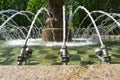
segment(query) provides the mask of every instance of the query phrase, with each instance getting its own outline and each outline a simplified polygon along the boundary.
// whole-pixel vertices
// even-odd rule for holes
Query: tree
[[[47,4],[45,0],[29,0],[28,5],[26,10],[34,12],[34,13],[42,7],[47,7]]]
[[[0,10],[14,9],[17,10],[25,10],[27,6],[27,4],[29,0],[0,0]]]

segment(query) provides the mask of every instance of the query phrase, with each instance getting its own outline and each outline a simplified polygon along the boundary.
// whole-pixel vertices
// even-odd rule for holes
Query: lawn
[[[28,65],[61,65],[61,60],[59,51],[61,47],[59,46],[50,47],[42,46],[30,46],[33,50],[33,52],[32,57],[28,59],[27,64]],[[72,47],[68,47],[68,51],[70,55],[70,62],[67,64],[72,65],[80,65],[95,64],[99,64],[99,61],[95,54],[95,52],[94,52],[96,48],[100,47],[100,45],[88,45],[90,46],[86,46]],[[20,46],[2,46],[2,45],[4,41],[0,41],[1,46],[0,47],[0,65],[17,65],[17,58],[20,52],[21,48]],[[104,42],[108,49],[109,55],[110,55],[112,59],[111,64],[120,64],[120,41],[104,41]]]

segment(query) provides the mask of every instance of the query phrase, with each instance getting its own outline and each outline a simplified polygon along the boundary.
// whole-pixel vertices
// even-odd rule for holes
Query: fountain
[[[64,65],[68,64],[69,60],[69,54],[67,48],[69,46],[80,46],[85,45],[96,44],[100,43],[100,48],[97,48],[95,51],[96,56],[99,58],[101,64],[103,62],[110,63],[111,59],[111,58],[108,53],[107,48],[104,44],[102,40],[101,34],[104,35],[108,34],[113,30],[118,30],[114,28],[120,26],[119,20],[115,19],[115,15],[119,17],[120,15],[113,13],[107,13],[103,11],[93,11],[91,12],[87,10],[84,6],[79,6],[75,9],[74,13],[71,7],[70,16],[70,17],[68,21],[67,21],[65,12],[65,6],[66,0],[55,0],[57,1],[51,0],[47,0],[49,5],[50,5],[50,10],[43,8],[39,9],[36,14],[34,14],[28,11],[16,11],[14,10],[0,11],[0,15],[1,14],[7,17],[8,18],[4,20],[0,27],[0,36],[9,40],[10,39],[15,38],[13,39],[17,39],[21,38],[21,40],[17,40],[17,42],[16,44],[20,42],[18,41],[21,41],[19,45],[23,45],[19,56],[18,57],[18,64],[22,66],[22,62],[26,61],[27,59],[31,57],[32,53],[32,49],[28,48],[30,40],[32,42],[33,40],[34,45],[47,45],[49,46],[55,44],[54,46],[58,45],[61,46],[60,52],[63,65]],[[68,24],[72,23],[72,20],[75,15],[78,11],[80,9],[86,12],[87,15],[86,16],[80,24],[78,28],[77,29],[75,28],[72,32]],[[18,27],[18,26],[13,19],[13,18],[18,15],[21,15],[26,17],[29,22],[30,20],[31,24],[31,25],[27,27],[25,26]],[[35,23],[38,18],[38,16],[44,11],[47,13],[48,19],[46,20],[45,25],[42,25],[42,23],[40,23],[42,27],[38,27]],[[92,21],[91,22],[86,28],[81,28],[82,24],[84,23],[87,18],[88,18]],[[102,23],[99,25],[96,24],[98,20],[99,21],[100,18],[105,16],[105,15],[109,17],[104,18],[106,19],[100,22]],[[102,13],[103,15],[101,15],[95,19],[91,15],[95,13]],[[7,13],[5,12],[13,12],[13,13],[10,17],[3,14],[3,13]],[[11,45],[13,43],[14,45],[15,41],[14,40],[7,42]],[[27,14],[33,15],[34,17],[33,21]],[[110,22],[108,21],[113,20],[113,22],[106,26],[107,21]],[[94,38],[94,34],[96,38],[97,36],[97,42]],[[12,24],[8,21],[12,21],[13,24]],[[111,25],[115,26],[115,27],[111,27]],[[13,32],[19,32],[17,33],[13,34],[15,33]],[[11,32],[8,31],[11,30]],[[37,43],[35,42],[36,40],[37,42]],[[93,26],[95,27],[90,27]],[[68,39],[68,43],[67,41]],[[71,22],[68,22],[69,21]],[[10,26],[12,27],[9,27]],[[80,33],[81,32],[83,33]]]
[[[22,48],[17,59],[18,63],[18,65],[23,65],[25,61],[25,65],[35,65],[35,66],[0,66],[0,79],[5,80],[13,80],[20,79],[20,80],[24,79],[31,80],[31,79],[36,80],[36,79],[41,80],[59,80],[63,79],[68,80],[89,80],[89,79],[93,80],[97,79],[104,80],[108,80],[112,79],[115,80],[119,80],[119,76],[120,72],[119,65],[115,64],[112,63],[111,58],[111,57],[116,59],[117,61],[116,57],[113,57],[114,51],[109,54],[107,49],[111,50],[110,45],[108,49],[107,48],[103,41],[104,35],[107,36],[110,34],[114,34],[114,30],[118,34],[120,34],[120,32],[118,29],[120,26],[119,20],[120,15],[115,13],[108,13],[100,10],[92,11],[87,10],[84,6],[79,6],[74,10],[70,6],[69,16],[69,20],[66,19],[66,7],[65,0],[47,0],[50,6],[50,9],[42,8],[39,9],[36,14],[31,13],[33,12],[26,11],[22,11],[10,10],[0,11],[0,15],[4,16],[3,17],[2,20],[0,17],[0,39],[5,40],[7,40],[4,45],[9,46],[16,46],[20,49],[18,46],[22,45]],[[74,28],[71,28],[74,18],[76,18],[75,14],[77,14],[79,10],[83,11],[87,14],[86,15],[78,26]],[[30,25],[25,26],[17,24],[14,20],[14,18],[18,15],[20,15],[25,17],[26,18],[26,22],[30,22]],[[5,50],[1,48],[0,47],[0,57],[6,57],[6,51],[8,56],[10,58],[13,56],[19,52],[10,50],[12,49]],[[45,23],[45,26],[43,23],[39,22],[41,20],[37,17],[43,13],[45,12],[46,13],[48,17]],[[0,58],[0,63],[3,65],[1,62],[5,63],[12,63],[12,60],[15,60],[15,65],[16,65],[16,56],[11,59],[10,59],[1,60],[4,58]],[[36,66],[36,64],[40,64],[36,62],[45,63],[50,63],[46,65],[48,66]],[[61,6],[60,13],[59,15],[55,14],[59,12],[59,11],[54,11],[58,9],[54,6]],[[86,20],[86,19],[90,19],[91,22],[86,26],[83,26]],[[94,49],[95,47],[95,53],[91,51],[87,51],[87,49]],[[98,61],[103,65],[93,65]],[[61,62],[53,58],[58,58],[60,57]],[[35,55],[33,54],[33,50],[32,50],[35,46]],[[54,49],[53,47],[49,47],[49,49],[45,49],[48,48],[45,46],[54,46]],[[58,52],[60,56],[58,57],[56,57],[57,52]],[[98,14],[96,18],[94,18],[94,14]],[[67,66],[62,66],[57,64],[61,64],[62,62],[62,65],[69,65]],[[12,15],[7,15],[3,13],[9,13]],[[96,48],[96,43],[100,47]],[[71,45],[73,51],[70,51]],[[118,43],[115,42],[114,45],[119,44]],[[114,48],[112,45],[112,50],[117,48]],[[37,25],[36,23],[37,22],[41,25]],[[36,58],[35,63],[33,58]],[[70,61],[74,63],[71,65]],[[33,18],[29,17],[30,14]],[[119,46],[120,45],[117,45],[117,46],[119,50]],[[117,50],[117,54],[120,51],[118,50]],[[58,3],[61,3],[61,5],[58,5]],[[59,46],[56,50],[56,46]],[[51,60],[55,61],[53,62],[49,61]],[[86,46],[86,45],[90,45],[91,46]],[[84,65],[85,66],[80,66],[80,65]],[[14,48],[17,50],[19,49]],[[3,52],[1,52],[2,49]],[[46,62],[43,61],[46,60]],[[60,2],[65,2],[63,3]],[[41,48],[46,48],[44,49]],[[55,53],[53,54],[50,53]],[[43,55],[41,56],[38,55]],[[90,57],[88,58],[85,57]],[[88,65],[85,64],[90,64]]]

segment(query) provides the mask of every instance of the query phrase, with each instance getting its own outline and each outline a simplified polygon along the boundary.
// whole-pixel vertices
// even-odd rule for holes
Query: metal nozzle
[[[17,62],[18,60],[18,65],[22,65],[23,62],[25,61],[25,63],[27,59],[31,57],[32,53],[32,49],[28,48],[27,45],[24,45],[21,50],[19,57],[18,55],[18,59]]]
[[[63,65],[67,65],[67,64],[69,61],[69,55],[67,50],[67,46],[62,46],[62,48],[60,50],[61,57]]]

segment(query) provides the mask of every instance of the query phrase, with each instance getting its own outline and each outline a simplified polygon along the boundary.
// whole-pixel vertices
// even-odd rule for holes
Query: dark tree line
[[[75,4],[72,6],[77,7],[79,5],[85,6],[87,9],[91,10],[98,9],[103,10],[108,12],[112,11],[110,12],[120,12],[120,7],[119,3],[120,5],[120,0],[66,0],[69,2]],[[0,10],[12,9],[21,10],[29,10],[35,12],[40,8],[43,7],[47,7],[48,4],[47,4],[46,0],[0,0]]]

